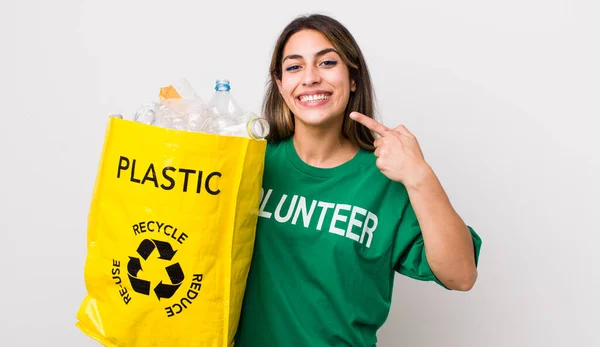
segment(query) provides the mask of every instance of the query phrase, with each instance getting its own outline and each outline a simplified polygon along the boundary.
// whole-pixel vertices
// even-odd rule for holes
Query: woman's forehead
[[[334,48],[332,43],[320,32],[315,30],[305,29],[293,34],[289,39],[283,49],[283,56],[294,55],[299,55],[305,57],[312,56],[320,52],[329,48]]]

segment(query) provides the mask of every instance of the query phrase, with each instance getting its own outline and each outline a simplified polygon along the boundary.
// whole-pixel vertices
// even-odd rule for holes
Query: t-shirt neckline
[[[334,176],[353,171],[358,168],[361,159],[368,151],[361,149],[349,160],[337,166],[330,168],[321,168],[310,165],[303,161],[298,155],[294,145],[293,139],[291,136],[289,139],[285,140],[283,144],[287,157],[293,166],[300,171],[308,175],[319,177],[334,177]]]

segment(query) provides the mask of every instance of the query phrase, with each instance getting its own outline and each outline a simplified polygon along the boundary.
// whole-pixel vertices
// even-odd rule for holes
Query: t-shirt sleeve
[[[431,269],[426,258],[423,236],[415,213],[410,202],[405,207],[401,218],[393,247],[392,256],[392,260],[394,264],[394,269],[401,274],[416,279],[424,281],[435,281],[444,288],[448,289],[434,274]],[[475,261],[477,266],[482,240],[472,228],[468,226],[474,243]]]

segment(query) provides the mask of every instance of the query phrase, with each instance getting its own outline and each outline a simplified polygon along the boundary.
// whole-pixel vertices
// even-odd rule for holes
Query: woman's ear
[[[281,94],[282,86],[282,81],[277,77],[275,73],[273,73],[272,76],[273,80],[275,80],[278,88],[279,93]]]

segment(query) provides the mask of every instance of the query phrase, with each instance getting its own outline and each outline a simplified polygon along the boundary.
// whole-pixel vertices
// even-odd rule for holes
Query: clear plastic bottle
[[[269,126],[267,121],[263,118],[259,117],[255,114],[251,112],[245,112],[239,121],[228,125],[222,129],[221,128],[220,134],[225,135],[239,136],[246,137],[254,139],[264,139],[269,133]]]
[[[230,83],[228,79],[217,79],[215,86],[215,92],[207,104],[207,112],[212,121],[215,126],[217,133],[223,135],[239,136],[257,139],[263,139],[269,134],[269,127],[266,120],[257,116],[251,112],[244,112],[230,92],[231,88]]]
[[[145,124],[151,125],[156,122],[156,110],[157,108],[155,103],[147,103],[149,104],[142,105],[136,112],[134,116],[134,121]]]
[[[215,84],[215,92],[207,104],[207,110],[208,116],[212,119],[212,123],[216,126],[216,130],[219,134],[226,128],[238,123],[242,120],[243,110],[231,94],[230,89],[231,89],[229,79],[218,79]]]

